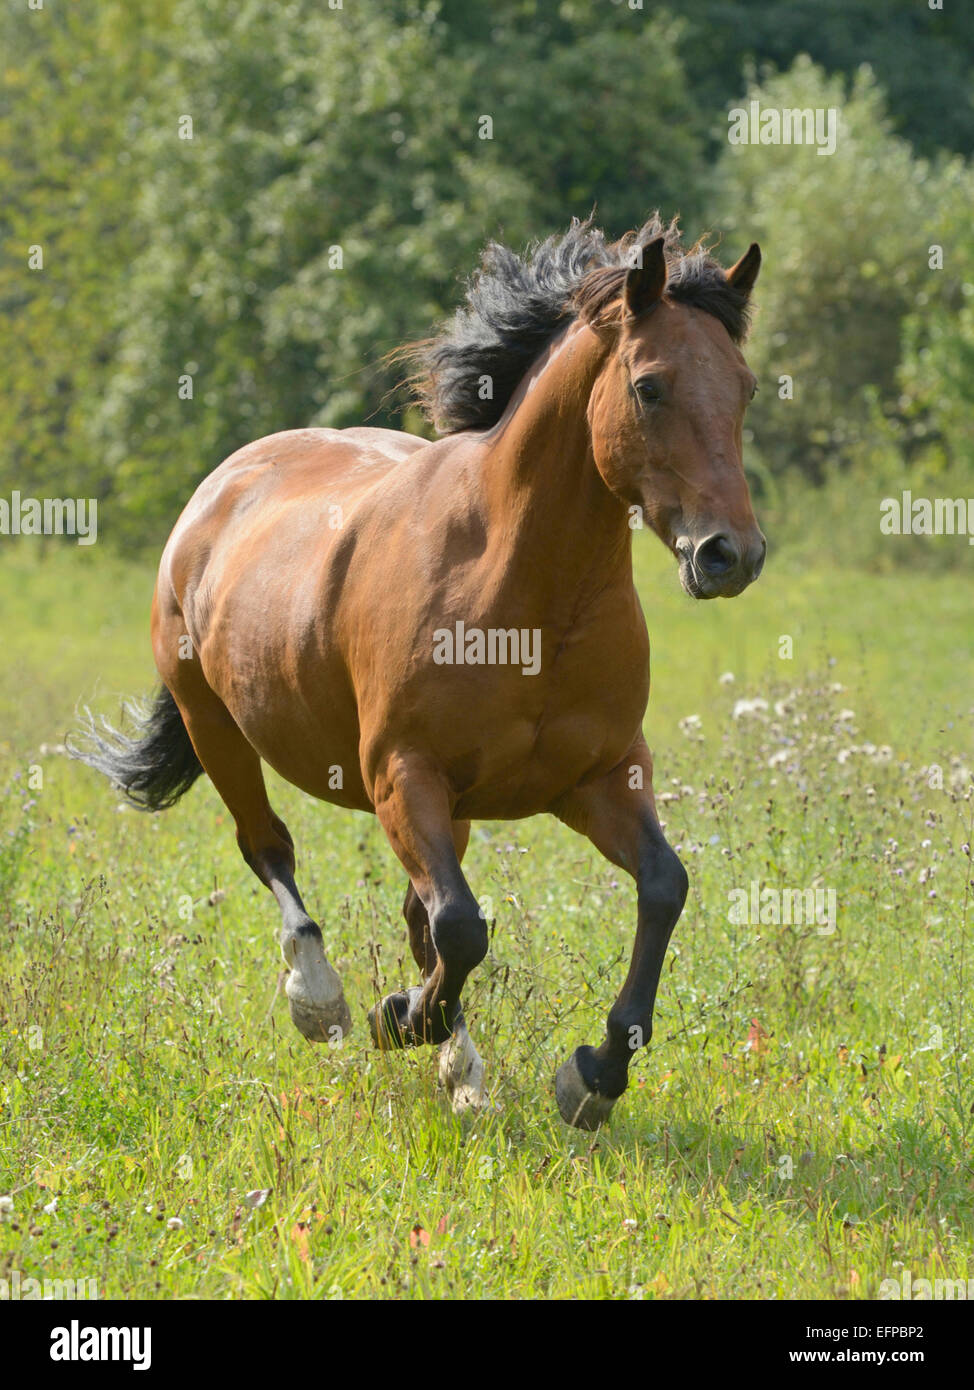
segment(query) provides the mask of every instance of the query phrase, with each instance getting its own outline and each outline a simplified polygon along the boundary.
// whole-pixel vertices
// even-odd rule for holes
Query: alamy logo
[[[524,675],[537,675],[540,669],[541,649],[541,629],[482,629],[474,627],[467,628],[462,621],[457,621],[454,629],[436,629],[433,634],[434,641],[433,660],[435,664],[462,665],[520,665]]]
[[[817,155],[833,155],[837,142],[837,108],[761,108],[759,100],[751,100],[747,107],[734,107],[728,113],[728,141],[732,144],[771,145],[817,145]]]
[[[729,900],[728,921],[738,925],[815,925],[818,935],[832,935],[836,928],[836,890],[831,888],[780,889],[769,887],[762,889],[757,881],[752,881],[748,888],[732,889],[728,895]]]
[[[878,1296],[879,1300],[930,1301],[966,1301],[974,1299],[974,1279],[914,1279],[909,1269],[904,1269],[900,1278],[887,1277],[881,1281]]]
[[[0,535],[76,535],[78,545],[91,545],[97,541],[97,499],[45,498],[23,497],[19,491],[13,491],[9,500],[0,497]]]
[[[912,491],[903,491],[901,498],[886,498],[881,501],[880,529],[883,534],[900,535],[967,535],[969,543],[974,545],[974,498],[964,499],[913,497]]]
[[[109,1327],[81,1326],[78,1320],[72,1320],[69,1325],[56,1327],[52,1330],[50,1357],[53,1361],[116,1361],[132,1362],[133,1370],[148,1370],[151,1365],[151,1327]]]
[[[97,1280],[93,1278],[67,1279],[22,1277],[19,1270],[13,1269],[7,1278],[0,1278],[0,1301],[98,1300]]]

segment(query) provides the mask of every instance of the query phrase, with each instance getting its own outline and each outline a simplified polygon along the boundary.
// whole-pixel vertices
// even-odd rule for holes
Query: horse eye
[[[758,384],[756,382],[753,387],[749,398],[753,401],[758,392],[759,388]]]
[[[663,398],[663,393],[659,382],[653,378],[644,378],[635,383],[635,390],[643,401],[649,404],[659,404]]]

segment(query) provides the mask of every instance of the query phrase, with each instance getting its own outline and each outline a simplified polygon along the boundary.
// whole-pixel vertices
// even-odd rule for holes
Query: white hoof
[[[352,1027],[351,1017],[345,1000],[340,978],[325,956],[320,933],[308,934],[291,934],[281,941],[282,954],[290,971],[285,987],[292,1022],[308,1041],[340,1046]]]
[[[460,1113],[487,1108],[489,1102],[484,1083],[484,1065],[473,1044],[465,1025],[461,1023],[451,1038],[441,1045],[439,1053],[439,1081],[446,1091],[454,1113]]]

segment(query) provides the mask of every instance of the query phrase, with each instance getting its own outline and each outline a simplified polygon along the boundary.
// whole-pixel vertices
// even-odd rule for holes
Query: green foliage
[[[932,253],[942,247],[943,268],[931,272],[903,326],[904,347],[898,378],[903,394],[900,407],[928,462],[941,452],[949,466],[970,465],[974,455],[974,237],[971,230],[974,205],[974,169],[956,159],[946,167],[938,183]]]
[[[4,484],[54,495],[105,495],[112,482],[101,461],[92,457],[84,429],[89,403],[102,393],[118,327],[108,307],[121,273],[141,242],[132,214],[141,176],[131,148],[145,110],[145,90],[155,72],[154,41],[171,13],[170,0],[109,0],[91,7],[50,0],[41,10],[6,5],[0,15],[3,91],[0,111],[0,321],[0,434],[4,442]],[[28,270],[29,248],[41,248],[43,269]]]
[[[676,56],[673,24],[621,11],[599,26],[586,14],[559,22],[555,35],[525,24],[529,13],[474,6],[457,26],[441,18],[437,6],[403,1],[377,12],[359,6],[334,11],[311,0],[296,0],[285,9],[177,6],[155,47],[127,157],[140,173],[137,193],[127,186],[125,226],[100,236],[84,275],[78,330],[62,350],[79,364],[67,383],[73,456],[65,475],[109,498],[101,519],[105,535],[133,543],[160,536],[198,480],[235,447],[273,430],[310,424],[398,423],[397,375],[381,359],[386,351],[425,332],[456,303],[458,279],[473,269],[484,241],[496,233],[519,245],[599,205],[600,215],[623,231],[656,203],[690,206],[698,180],[700,132]],[[28,181],[22,190],[26,220],[47,226],[57,215]],[[56,423],[43,408],[35,420],[37,458]],[[48,56],[69,88],[72,60],[55,45]],[[605,75],[589,102],[579,103],[577,90],[593,72]],[[127,100],[125,90],[104,105],[116,121]],[[488,36],[470,48],[464,34],[490,22]],[[20,372],[22,410],[38,400]],[[56,332],[49,317],[38,323],[37,342]],[[643,91],[647,70],[655,75],[651,97]],[[100,209],[119,223],[119,209]]]
[[[793,468],[819,478],[828,460],[859,442],[875,425],[866,397],[877,394],[884,414],[896,409],[900,324],[922,291],[932,287],[926,251],[936,226],[939,178],[926,162],[915,159],[908,144],[891,134],[882,93],[867,68],[859,71],[848,93],[842,77],[829,78],[807,60],[799,60],[791,70],[749,88],[741,103],[757,100],[762,108],[834,108],[838,114],[836,150],[821,156],[814,145],[729,144],[721,161],[721,225],[740,238],[754,236],[768,251],[759,284],[757,327],[748,350],[749,361],[761,379],[762,389],[749,418],[762,457],[777,473]],[[792,377],[793,399],[779,395],[779,379]]]
[[[380,7],[291,0],[284,6],[202,6],[185,0],[80,6],[49,0],[41,11],[9,7],[2,17],[4,100],[0,110],[0,254],[1,492],[98,497],[100,535],[128,547],[160,543],[198,480],[240,444],[285,427],[371,423],[425,430],[384,355],[450,313],[489,236],[522,245],[593,209],[612,234],[638,224],[653,207],[682,213],[688,232],[717,228],[730,255],[757,237],[766,253],[750,355],[765,386],[751,414],[750,460],[768,498],[787,476],[820,480],[882,448],[884,474],[915,468],[961,476],[971,467],[974,248],[970,166],[937,152],[971,147],[968,18],[895,1],[880,21],[866,0],[816,2],[707,0],[677,19],[664,5],[594,4],[576,0],[392,0]],[[750,96],[778,106],[838,106],[840,145],[830,158],[796,146],[729,147],[725,111]],[[795,400],[778,400],[777,378],[794,376]],[[944,245],[944,271],[927,268],[930,245]],[[27,269],[29,247],[43,248],[43,269]],[[761,62],[788,70],[749,78]],[[936,101],[922,75],[937,70]],[[895,67],[908,43],[914,63]]]
[[[705,107],[718,108],[734,89],[743,68],[788,70],[797,54],[806,53],[828,73],[852,75],[861,64],[868,62],[886,92],[894,130],[923,154],[931,157],[944,148],[970,156],[974,151],[974,12],[969,5],[946,2],[936,11],[924,0],[884,0],[880,8],[873,0],[697,0],[687,8],[686,31],[680,50],[692,87]]]

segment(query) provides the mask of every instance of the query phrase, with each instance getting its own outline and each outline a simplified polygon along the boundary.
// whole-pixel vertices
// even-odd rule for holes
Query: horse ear
[[[661,234],[639,249],[639,263],[628,271],[625,284],[624,299],[627,314],[634,317],[643,313],[654,305],[663,295],[667,277],[667,271],[664,251],[666,239]]]
[[[757,277],[761,264],[761,257],[760,246],[756,243],[752,243],[747,251],[727,273],[727,279],[729,283],[746,297],[750,295]]]

